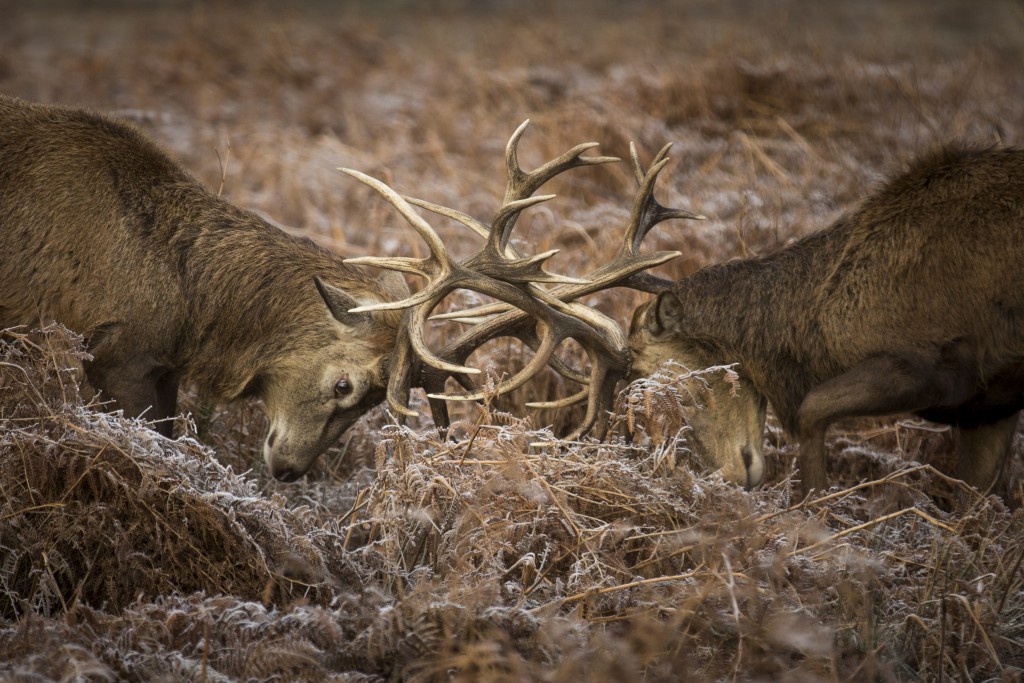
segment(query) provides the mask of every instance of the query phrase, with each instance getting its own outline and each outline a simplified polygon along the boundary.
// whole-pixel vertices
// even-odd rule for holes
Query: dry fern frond
[[[141,598],[201,590],[281,603],[300,597],[323,600],[335,566],[329,567],[316,543],[304,537],[306,522],[278,501],[257,496],[254,485],[219,465],[210,452],[188,437],[172,441],[146,429],[143,423],[95,412],[68,393],[62,370],[52,371],[54,357],[41,351],[67,342],[72,358],[79,342],[53,326],[41,332],[48,345],[30,347],[22,334],[6,334],[0,342],[0,375],[7,389],[0,399],[0,473],[5,483],[0,509],[0,546],[15,549],[0,565],[0,613],[10,620],[28,611],[57,616],[79,603],[116,610]],[[291,558],[300,558],[304,571],[296,576]],[[267,582],[274,582],[277,589],[267,594]],[[11,360],[18,359],[20,371],[13,371]]]
[[[621,425],[630,440],[646,448],[656,450],[663,454],[671,453],[670,467],[675,467],[675,452],[680,449],[689,454],[691,450],[685,446],[691,413],[714,405],[716,399],[709,380],[720,375],[735,392],[738,380],[738,376],[731,365],[691,370],[670,359],[664,363],[652,375],[633,381],[617,398],[612,424]]]

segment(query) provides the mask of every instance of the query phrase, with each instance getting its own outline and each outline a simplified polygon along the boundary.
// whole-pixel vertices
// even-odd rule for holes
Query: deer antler
[[[614,396],[614,385],[629,372],[630,360],[624,332],[615,322],[593,309],[575,302],[579,297],[611,287],[626,286],[652,292],[663,290],[669,282],[642,272],[678,256],[679,251],[639,255],[639,248],[646,234],[658,223],[671,218],[704,218],[687,211],[662,207],[652,196],[657,176],[667,163],[667,144],[645,172],[632,145],[632,164],[639,187],[633,203],[632,217],[616,258],[580,280],[550,273],[542,267],[557,249],[526,258],[509,244],[510,235],[522,210],[551,199],[553,195],[532,196],[546,181],[572,168],[618,161],[615,157],[583,157],[596,143],[581,144],[530,172],[522,171],[518,161],[518,143],[529,122],[525,121],[512,135],[506,149],[507,184],[503,203],[488,226],[461,212],[420,200],[401,196],[381,182],[351,169],[339,169],[375,189],[401,213],[427,244],[431,255],[424,259],[373,257],[349,259],[345,262],[388,268],[423,275],[429,283],[418,293],[402,301],[360,307],[354,312],[407,308],[404,342],[393,356],[388,392],[389,405],[400,414],[416,415],[405,405],[414,374],[419,374],[419,385],[427,389],[435,422],[444,426],[448,423],[446,400],[480,400],[483,396],[464,375],[480,373],[462,364],[473,351],[492,339],[503,336],[517,337],[535,351],[534,358],[518,373],[491,390],[499,394],[511,391],[549,365],[572,380],[590,385],[576,396],[550,403],[530,404],[539,407],[568,405],[588,397],[588,411],[583,423],[570,438],[585,434],[602,419]],[[436,316],[432,319],[483,320],[435,355],[425,344],[423,329],[432,311],[446,295],[458,288],[470,289],[505,302],[465,311]],[[452,259],[436,233],[411,205],[454,219],[486,238],[485,246],[459,263]],[[553,353],[561,341],[574,338],[589,354],[591,369],[589,379],[567,367]],[[469,393],[458,395],[442,394],[447,377],[454,377]],[[428,366],[414,370],[413,352]],[[534,285],[543,282],[556,285],[550,290]]]

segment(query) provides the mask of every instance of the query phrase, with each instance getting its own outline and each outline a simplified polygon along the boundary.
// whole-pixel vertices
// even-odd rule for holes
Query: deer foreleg
[[[958,477],[983,492],[989,491],[996,482],[1008,454],[1010,445],[1015,434],[1019,413],[1014,414],[1000,421],[972,428],[960,428],[958,472]]]
[[[846,372],[827,381],[811,390],[803,400],[797,415],[797,434],[800,450],[800,471],[804,495],[814,490],[821,491],[827,489],[827,460],[824,440],[827,429],[834,422],[844,418],[866,416],[879,416],[911,411],[940,402],[942,390],[932,367],[909,358],[891,355],[869,357]]]

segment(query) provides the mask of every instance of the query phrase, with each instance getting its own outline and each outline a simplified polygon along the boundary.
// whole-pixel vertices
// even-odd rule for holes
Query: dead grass
[[[675,440],[646,430],[642,416],[634,419],[635,442],[561,444],[556,451],[530,445],[556,438],[526,421],[481,406],[475,419],[454,425],[454,440],[441,441],[429,431],[386,425],[377,438],[375,479],[352,498],[261,494],[252,480],[232,473],[191,437],[165,440],[137,421],[98,412],[78,399],[60,361],[80,353],[68,333],[55,327],[33,336],[7,331],[0,349],[0,464],[5,484],[0,516],[0,592],[2,665],[16,680],[90,675],[101,679],[324,680],[336,675],[358,680],[596,680],[706,678],[829,680],[932,678],[941,670],[954,677],[1011,676],[1024,664],[1023,514],[957,486],[951,510],[937,508],[932,498],[949,496],[949,481],[928,466],[893,466],[888,475],[810,502],[791,502],[788,480],[751,494],[675,462]],[[329,478],[306,487],[337,487]]]
[[[1024,532],[1020,510],[965,490],[939,473],[951,436],[913,421],[862,421],[837,429],[830,442],[833,480],[845,488],[820,501],[791,500],[792,443],[775,427],[768,436],[769,487],[746,494],[701,471],[685,450],[685,411],[668,388],[635,387],[616,418],[634,434],[631,442],[560,444],[555,436],[577,416],[525,410],[524,402],[569,393],[561,381],[549,377],[512,397],[459,412],[453,440],[441,441],[425,419],[401,428],[381,409],[356,426],[305,481],[291,486],[264,480],[257,458],[265,423],[257,405],[207,408],[186,400],[201,431],[171,442],[78,397],[74,372],[81,351],[66,333],[5,332],[0,347],[0,678],[12,680],[722,680],[1019,680],[1024,663]],[[422,252],[398,216],[334,168],[358,167],[409,193],[487,218],[502,192],[502,149],[509,134],[525,117],[534,121],[521,146],[524,165],[536,164],[584,140],[600,141],[602,153],[625,156],[631,139],[649,156],[668,140],[677,143],[657,196],[710,216],[704,224],[666,225],[649,238],[650,248],[685,252],[661,272],[676,278],[707,264],[769,250],[824,225],[912,154],[952,139],[1020,145],[1024,129],[1023,16],[1015,3],[855,3],[578,3],[394,5],[109,5],[17,4],[0,2],[0,90],[31,99],[88,105],[129,117],[230,198],[348,254]],[[551,185],[560,199],[524,217],[516,231],[530,252],[559,247],[554,269],[576,275],[610,257],[633,184],[624,166],[582,170]],[[642,295],[618,291],[591,302],[624,324]],[[523,362],[521,349],[496,342],[473,361],[505,370]],[[474,248],[458,227],[439,222],[437,227],[461,255]],[[1018,454],[1009,480],[1020,481]]]

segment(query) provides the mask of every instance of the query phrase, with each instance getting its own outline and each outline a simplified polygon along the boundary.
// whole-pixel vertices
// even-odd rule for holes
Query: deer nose
[[[306,469],[300,469],[287,462],[289,459],[285,453],[275,451],[275,447],[279,442],[285,444],[279,429],[271,429],[264,442],[264,458],[272,476],[277,480],[288,483],[296,481],[304,475]]]
[[[271,473],[274,478],[285,483],[290,483],[299,479],[303,475],[299,472],[291,467],[286,467],[278,468],[271,465]]]
[[[745,446],[741,448],[741,455],[746,473],[747,480],[745,486],[746,490],[750,490],[759,485],[764,480],[764,469],[756,460],[753,452],[749,447]]]

